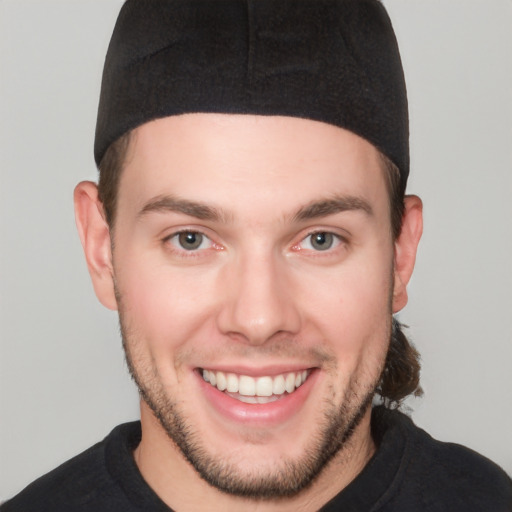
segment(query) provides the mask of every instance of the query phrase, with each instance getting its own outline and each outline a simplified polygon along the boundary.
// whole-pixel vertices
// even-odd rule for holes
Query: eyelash
[[[347,239],[338,234],[328,230],[316,230],[309,233],[296,244],[292,247],[297,251],[303,251],[305,250],[310,251],[321,256],[323,252],[326,255],[331,254],[339,247],[343,245],[347,244]],[[327,235],[327,237],[330,237],[330,245],[324,249],[315,249],[313,246],[313,237],[316,235]],[[309,245],[312,247],[306,248],[300,246],[308,240],[310,240]]]
[[[209,241],[209,248],[216,247],[216,244],[212,241],[210,237],[198,230],[190,229],[185,229],[175,232],[168,236],[163,239],[163,243],[167,245],[171,245],[173,251],[178,253],[184,257],[194,257],[199,253],[201,249],[206,249],[201,247],[205,241]],[[196,248],[187,249],[180,244],[179,239],[180,235],[193,235],[201,237],[200,243]],[[173,243],[173,240],[176,240],[176,243]]]
[[[162,241],[165,245],[170,246],[172,251],[182,257],[198,257],[200,253],[207,249],[222,249],[222,246],[214,243],[209,236],[199,230],[189,229],[182,229],[165,237]],[[340,235],[327,230],[316,230],[309,233],[291,248],[296,251],[307,251],[318,256],[328,255],[333,253],[339,247],[347,244],[347,240]],[[179,239],[181,235],[192,235],[201,237],[198,246],[187,249],[180,243]],[[313,237],[322,235],[322,237],[316,240],[316,243],[326,243],[323,241],[327,238],[327,247],[324,249],[315,249]],[[303,247],[301,246],[309,240],[309,247]],[[201,247],[206,241],[209,243],[208,247]]]

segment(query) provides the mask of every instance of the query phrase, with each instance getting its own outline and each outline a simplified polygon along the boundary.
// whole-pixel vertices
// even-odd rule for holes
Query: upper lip
[[[207,365],[196,368],[199,370],[205,369],[211,371],[220,371],[226,373],[232,373],[238,375],[244,375],[253,377],[270,376],[272,377],[277,375],[314,369],[316,367],[306,364],[301,364],[298,363],[294,364],[288,364],[270,365],[256,367],[252,366],[216,365]]]

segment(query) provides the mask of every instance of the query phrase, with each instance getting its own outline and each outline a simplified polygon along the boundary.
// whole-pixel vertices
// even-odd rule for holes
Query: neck
[[[375,452],[376,448],[370,432],[371,405],[348,442],[323,470],[311,485],[295,496],[278,500],[256,500],[230,495],[216,489],[202,479],[169,437],[146,404],[142,401],[141,408],[142,440],[134,453],[135,461],[144,479],[166,505],[173,509],[186,512],[204,510],[204,503],[211,503],[211,509],[229,512],[242,510],[258,512],[288,511],[299,512],[309,510],[317,510],[340,492],[352,482],[362,470]]]

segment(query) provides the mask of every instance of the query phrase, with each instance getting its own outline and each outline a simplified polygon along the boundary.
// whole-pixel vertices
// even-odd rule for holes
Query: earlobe
[[[393,296],[393,313],[400,311],[408,302],[407,287],[414,268],[417,250],[423,229],[422,202],[419,197],[412,195],[405,197],[405,209],[403,217],[402,227],[400,235],[395,243],[394,287]]]
[[[75,220],[86,258],[88,268],[96,295],[102,304],[112,310],[117,310],[117,303],[115,298],[112,261],[110,230],[104,217],[102,205],[98,198],[98,192],[96,183],[85,181],[78,184],[74,191]]]

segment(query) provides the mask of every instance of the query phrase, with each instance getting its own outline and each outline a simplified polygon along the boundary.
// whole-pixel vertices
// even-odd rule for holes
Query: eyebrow
[[[228,217],[227,213],[220,209],[206,204],[166,195],[167,196],[158,196],[148,201],[139,212],[137,216],[140,218],[152,212],[178,212],[202,220],[206,220],[216,222],[225,222]],[[323,199],[314,201],[300,208],[292,217],[294,221],[303,221],[331,215],[347,211],[361,211],[370,216],[374,214],[371,206],[365,199],[354,196],[336,196],[329,199]]]
[[[369,216],[373,216],[373,210],[369,202],[360,197],[352,196],[336,196],[330,199],[328,199],[315,201],[299,209],[298,211],[294,216],[294,221],[303,221],[327,216],[346,211],[360,211]]]
[[[227,215],[223,211],[217,208],[201,203],[166,195],[167,196],[158,196],[148,201],[143,207],[137,215],[139,218],[153,212],[175,212],[184,214],[201,220],[218,221],[226,220]]]

